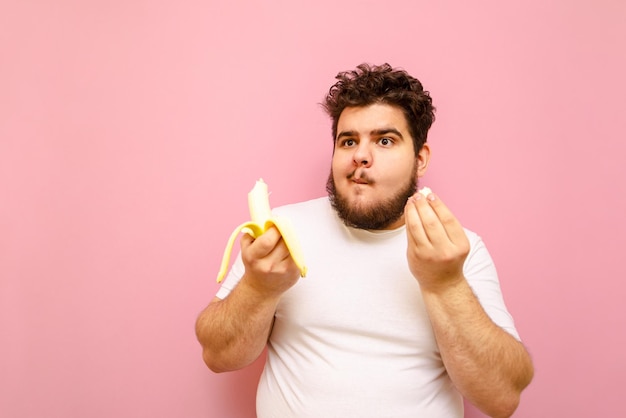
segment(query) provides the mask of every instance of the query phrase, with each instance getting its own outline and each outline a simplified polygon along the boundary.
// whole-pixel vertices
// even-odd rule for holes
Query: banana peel
[[[299,270],[301,277],[305,277],[307,270],[301,248],[297,237],[288,218],[273,216],[272,217],[267,184],[261,179],[259,179],[252,190],[248,194],[248,204],[251,220],[241,224],[234,229],[227,243],[218,274],[217,281],[219,283],[223,280],[229,268],[230,258],[233,246],[239,233],[246,233],[256,239],[273,226],[277,228],[281,235],[289,251],[291,256]]]

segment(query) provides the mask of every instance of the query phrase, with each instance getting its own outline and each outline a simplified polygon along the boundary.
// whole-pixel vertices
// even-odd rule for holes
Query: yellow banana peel
[[[278,229],[302,277],[306,276],[307,269],[299,242],[288,218],[272,216],[269,201],[269,196],[267,184],[261,179],[259,179],[252,190],[248,194],[248,204],[251,220],[240,225],[233,231],[227,243],[216,282],[220,283],[223,279],[228,271],[232,249],[237,237],[240,232],[247,233],[254,238],[257,238],[274,225]]]

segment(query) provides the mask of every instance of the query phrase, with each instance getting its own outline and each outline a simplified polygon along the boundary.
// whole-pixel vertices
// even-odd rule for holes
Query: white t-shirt
[[[463,400],[446,373],[416,279],[410,273],[406,257],[407,240],[405,226],[389,231],[369,231],[346,227],[337,216],[328,199],[324,197],[275,209],[275,214],[290,218],[301,244],[308,269],[307,277],[303,278],[283,295],[277,308],[274,327],[268,343],[268,357],[257,390],[257,414],[259,418],[406,417],[450,418],[463,416]],[[472,248],[464,266],[464,275],[487,313],[495,323],[519,339],[512,319],[505,306],[493,262],[480,237],[466,230]],[[243,274],[244,269],[240,254],[216,297],[225,298],[236,285]]]

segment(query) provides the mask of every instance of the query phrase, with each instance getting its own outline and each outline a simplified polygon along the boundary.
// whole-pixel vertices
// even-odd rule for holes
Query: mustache
[[[357,172],[360,170],[357,168],[351,173],[346,177],[350,180],[357,180],[368,183],[374,183],[374,179],[373,179],[368,175],[365,172],[361,171],[357,176]]]

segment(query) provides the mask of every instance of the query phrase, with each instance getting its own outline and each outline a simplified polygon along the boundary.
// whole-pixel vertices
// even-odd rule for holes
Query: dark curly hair
[[[332,128],[333,142],[336,138],[338,120],[343,110],[347,107],[362,107],[377,103],[387,104],[399,107],[404,113],[413,142],[416,155],[427,140],[427,133],[435,119],[435,110],[429,92],[424,90],[421,82],[401,69],[394,69],[388,63],[378,66],[363,63],[354,70],[337,73],[336,77],[339,81],[331,87],[322,106],[332,119]]]

